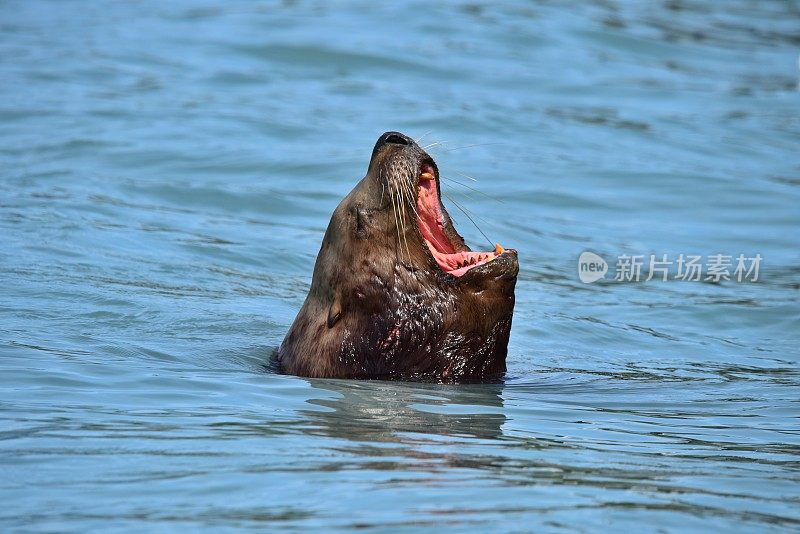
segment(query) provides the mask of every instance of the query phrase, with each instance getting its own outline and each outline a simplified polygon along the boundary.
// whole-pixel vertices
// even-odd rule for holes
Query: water
[[[800,126],[798,80],[800,5],[796,2],[563,2],[490,4],[372,3],[334,7],[328,3],[50,2],[7,1],[0,5],[0,487],[2,530],[71,531],[211,530],[336,528],[526,531],[664,530],[795,531],[800,527],[800,375],[798,371],[800,260]],[[472,211],[489,238],[519,250],[521,266],[505,384],[467,386],[315,380],[278,375],[264,367],[305,297],[316,252],[333,208],[364,173],[374,139],[390,128],[423,137],[446,177],[445,191]],[[575,260],[586,249],[613,261],[619,254],[762,254],[758,282],[579,282]],[[486,241],[450,203],[459,230],[477,247]],[[469,183],[500,202],[466,189],[451,180]]]

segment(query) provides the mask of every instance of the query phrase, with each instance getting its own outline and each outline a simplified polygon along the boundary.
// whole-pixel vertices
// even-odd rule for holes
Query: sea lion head
[[[499,247],[487,252],[472,252],[456,230],[441,200],[440,176],[436,163],[413,139],[398,132],[387,132],[377,140],[366,175],[343,200],[333,213],[316,260],[311,286],[304,304],[277,352],[277,360],[284,373],[313,377],[409,379],[445,381],[468,381],[497,379],[503,376],[513,310],[518,263],[516,250]]]

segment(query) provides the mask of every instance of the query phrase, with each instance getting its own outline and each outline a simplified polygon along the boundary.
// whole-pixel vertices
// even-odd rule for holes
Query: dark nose
[[[392,132],[385,132],[379,139],[377,145],[389,144],[406,145],[411,145],[413,142],[413,140],[407,136],[398,132]]]
[[[414,142],[411,138],[398,132],[390,131],[381,135],[377,141],[372,152],[371,161],[375,158],[381,148],[387,145],[394,145],[399,147],[412,145]]]

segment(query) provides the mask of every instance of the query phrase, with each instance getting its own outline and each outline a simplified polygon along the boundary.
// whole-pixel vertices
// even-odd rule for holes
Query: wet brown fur
[[[276,355],[281,369],[286,373],[310,377],[413,379],[451,382],[499,379],[503,376],[514,303],[514,289],[518,271],[517,254],[513,249],[457,278],[441,270],[426,246],[415,220],[416,192],[420,166],[425,162],[436,168],[432,159],[411,139],[396,132],[387,132],[376,143],[367,174],[334,210],[317,258],[311,286],[305,301]],[[467,250],[440,201],[447,236],[456,247]],[[439,186],[438,169],[434,174]]]

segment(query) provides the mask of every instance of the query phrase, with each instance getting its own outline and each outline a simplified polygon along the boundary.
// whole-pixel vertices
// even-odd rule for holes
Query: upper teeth
[[[420,180],[432,180],[434,179],[434,175],[432,173],[428,172],[421,173]]]

